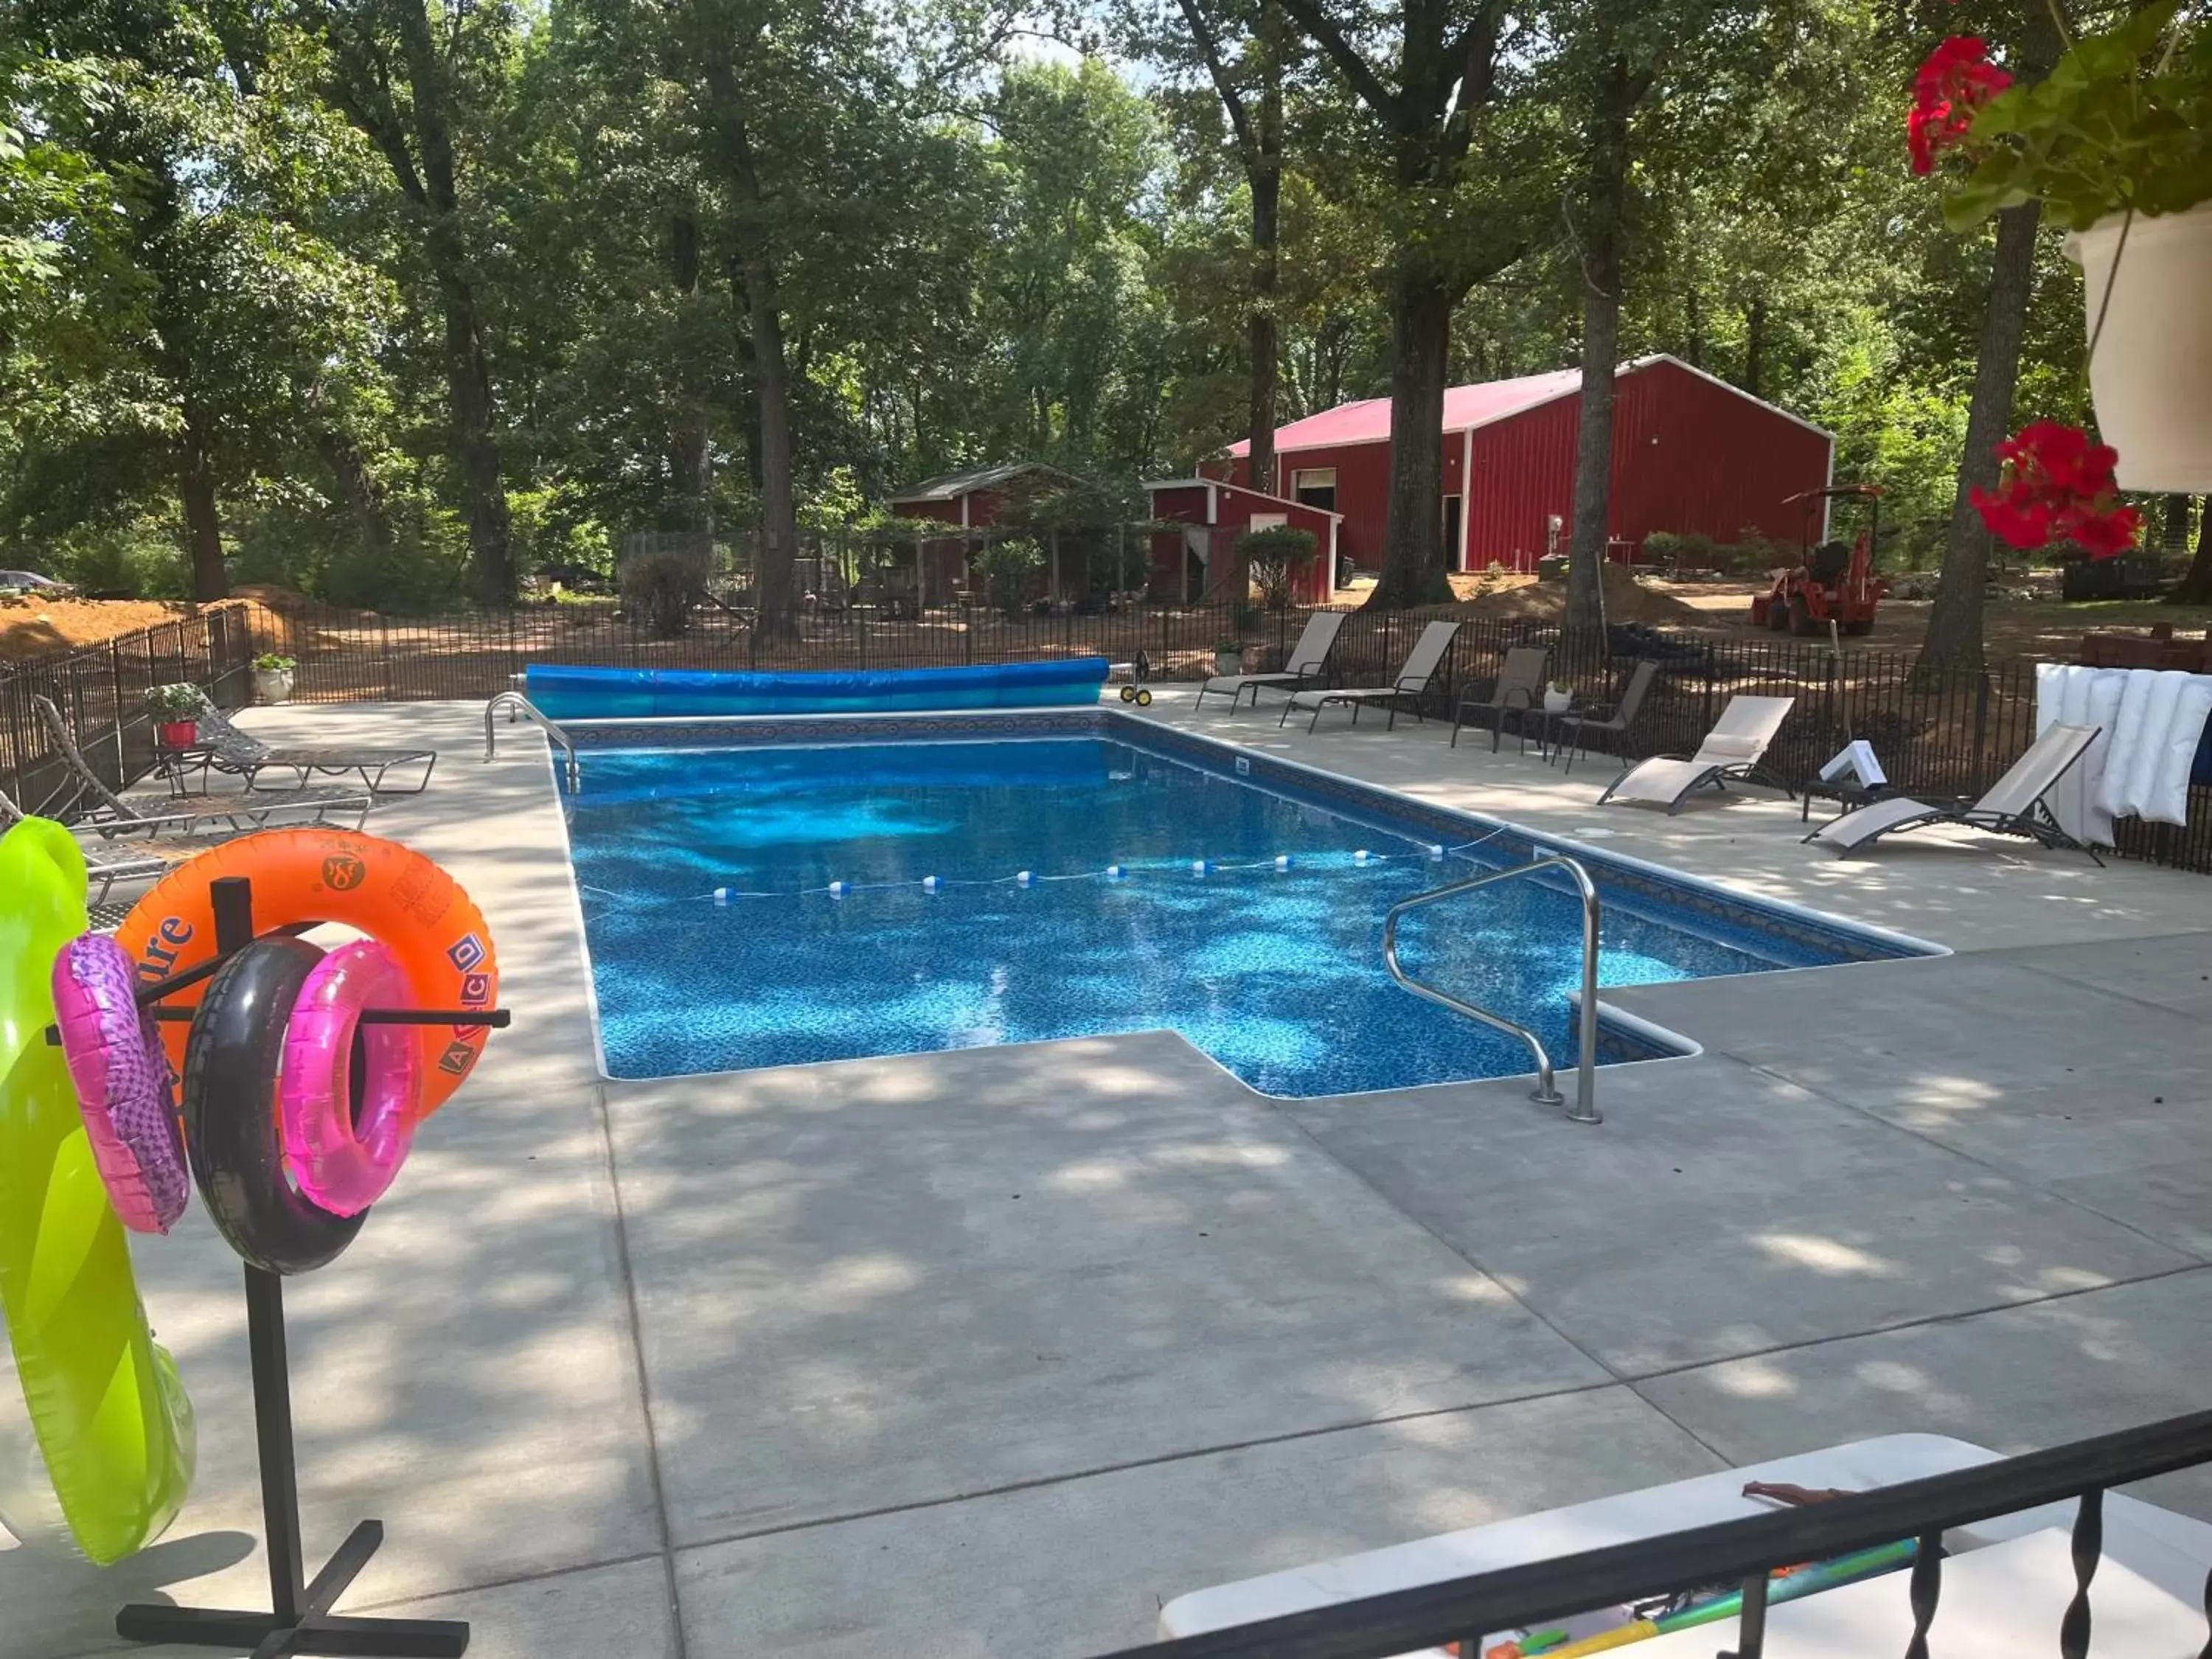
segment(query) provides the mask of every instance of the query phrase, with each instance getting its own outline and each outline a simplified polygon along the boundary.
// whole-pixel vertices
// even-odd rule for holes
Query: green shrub
[[[687,632],[690,607],[706,594],[705,568],[697,557],[678,552],[657,552],[630,558],[621,569],[621,592],[633,616],[642,619],[653,638],[678,638]]]
[[[1246,569],[1251,584],[1259,590],[1261,602],[1268,610],[1281,611],[1290,607],[1296,576],[1313,562],[1317,551],[1317,538],[1311,531],[1285,525],[1246,531],[1237,538],[1234,550]]]
[[[1026,601],[1030,583],[1047,563],[1046,550],[1032,538],[1018,537],[994,541],[974,557],[974,567],[984,575],[989,585],[992,601],[1011,617],[1019,613]]]

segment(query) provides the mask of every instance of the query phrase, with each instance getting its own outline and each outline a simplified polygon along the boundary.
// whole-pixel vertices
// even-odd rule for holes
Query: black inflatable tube
[[[300,1274],[326,1265],[350,1244],[368,1213],[342,1218],[315,1206],[292,1187],[285,1175],[275,1102],[286,1027],[305,981],[325,952],[298,939],[272,935],[257,940],[228,961],[211,981],[191,1023],[185,1054],[183,1109],[188,1158],[199,1192],[217,1228],[238,1255],[249,1262],[278,1274]]]

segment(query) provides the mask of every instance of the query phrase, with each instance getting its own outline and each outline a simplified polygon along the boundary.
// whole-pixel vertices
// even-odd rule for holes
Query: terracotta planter
[[[2067,238],[2066,252],[2083,269],[2087,328],[2097,343],[2089,374],[2100,439],[2118,450],[2117,482],[2127,489],[2163,493],[2212,491],[2212,201],[2179,213],[2132,220],[2114,214]],[[2100,307],[2106,312],[2101,335],[2096,328]],[[2127,225],[2124,249],[2119,247],[2123,224]]]
[[[179,749],[192,747],[197,742],[197,721],[192,720],[161,721],[157,726],[158,743],[164,747]]]

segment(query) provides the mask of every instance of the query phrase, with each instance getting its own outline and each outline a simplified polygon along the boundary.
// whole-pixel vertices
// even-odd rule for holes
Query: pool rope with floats
[[[239,838],[181,864],[138,902],[113,939],[88,931],[83,853],[62,825],[32,818],[0,836],[0,887],[21,896],[0,915],[0,1304],[18,1389],[0,1383],[0,1522],[28,1547],[70,1549],[105,1566],[158,1538],[183,1504],[196,1457],[191,1409],[170,1357],[151,1340],[132,1276],[124,1231],[167,1234],[196,1190],[244,1267],[271,1599],[269,1612],[126,1606],[115,1623],[125,1639],[247,1650],[267,1659],[297,1651],[338,1651],[401,1659],[465,1652],[465,1623],[343,1617],[330,1610],[382,1541],[380,1522],[362,1521],[310,1583],[302,1561],[282,1293],[282,1277],[323,1267],[345,1249],[399,1172],[418,1127],[467,1079],[493,1028],[504,1026],[492,941],[478,909],[441,868],[411,849],[374,836],[319,828],[273,830]],[[327,951],[300,937],[322,923],[343,923],[366,937]]]

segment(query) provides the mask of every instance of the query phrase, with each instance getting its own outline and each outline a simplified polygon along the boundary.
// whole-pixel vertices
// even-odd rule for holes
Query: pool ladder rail
[[[519,716],[534,723],[547,734],[549,744],[564,757],[565,763],[560,770],[568,793],[573,793],[579,788],[580,768],[578,751],[573,739],[560,725],[541,712],[520,690],[509,690],[496,694],[487,703],[484,713],[485,761],[494,758],[496,715],[506,711],[510,724]]]
[[[1556,1085],[1553,1060],[1539,1036],[1531,1029],[1417,980],[1406,972],[1398,958],[1397,933],[1401,919],[1411,911],[1510,879],[1555,868],[1564,871],[1577,888],[1583,908],[1583,953],[1576,1100],[1566,1115],[1571,1121],[1595,1124],[1603,1121],[1595,1103],[1600,906],[1596,890],[1587,872],[1575,859],[1561,854],[1551,854],[1413,896],[1395,904],[1386,915],[1382,951],[1387,970],[1400,986],[1417,995],[1523,1041],[1536,1060],[1539,1081],[1530,1098],[1544,1105],[1566,1104]]]

